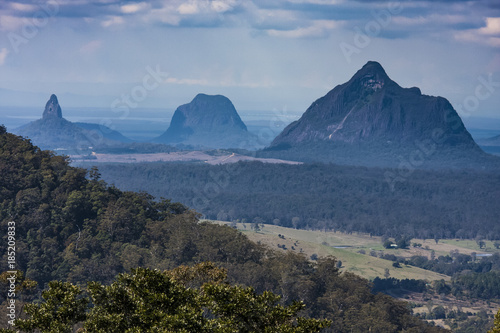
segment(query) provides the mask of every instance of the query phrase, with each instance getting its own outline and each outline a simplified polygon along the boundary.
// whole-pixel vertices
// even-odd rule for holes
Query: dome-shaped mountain
[[[403,88],[389,78],[385,71],[379,63],[371,61],[365,65],[347,82],[334,88],[324,96],[315,101],[306,111],[299,120],[290,124],[276,137],[267,150],[267,153],[274,151],[281,157],[293,158],[303,160],[315,160],[351,164],[390,166],[397,166],[401,163],[416,160],[415,167],[430,166],[438,159],[456,160],[456,158],[467,160],[473,155],[485,155],[476,144],[451,105],[445,98],[422,95],[419,88]]]
[[[31,139],[33,143],[43,149],[61,149],[68,154],[76,154],[89,149],[89,147],[114,145],[123,142],[130,142],[132,141],[118,132],[102,125],[85,123],[73,123],[63,118],[61,109],[56,95],[52,94],[47,102],[41,119],[31,122],[16,129],[12,133]]]
[[[152,141],[169,144],[179,144],[208,147],[213,148],[237,148],[247,144],[250,141],[255,140],[255,136],[248,132],[246,125],[244,124],[231,101],[227,97],[220,95],[214,95],[198,94],[190,103],[179,106],[174,113],[169,128],[160,136]]]

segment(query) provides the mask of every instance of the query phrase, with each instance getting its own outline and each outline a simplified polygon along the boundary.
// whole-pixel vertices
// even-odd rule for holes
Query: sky
[[[188,0],[117,1],[113,0],[53,0],[45,1],[1,0],[0,5],[0,107],[18,106],[43,107],[52,93],[57,94],[64,113],[64,107],[97,107],[119,110],[146,108],[173,109],[192,100],[197,93],[222,94],[230,98],[238,111],[247,110],[270,112],[304,112],[310,104],[336,86],[345,82],[369,60],[379,61],[389,76],[403,87],[418,86],[423,94],[446,97],[462,117],[500,117],[500,0],[464,1],[407,1],[393,2],[369,0]]]

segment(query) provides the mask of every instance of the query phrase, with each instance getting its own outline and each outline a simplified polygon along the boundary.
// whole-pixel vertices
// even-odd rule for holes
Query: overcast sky
[[[0,4],[0,106],[43,106],[53,92],[58,96],[62,107],[153,107],[173,109],[191,100],[197,93],[222,94],[231,99],[238,110],[288,110],[301,113],[314,101],[337,85],[345,82],[370,59],[380,62],[390,77],[404,87],[419,86],[424,94],[442,96],[448,99],[463,117],[474,116],[500,117],[500,0],[470,1],[404,1],[400,2],[328,0],[198,0],[187,1],[165,0],[141,1],[88,0],[19,1],[2,0]]]

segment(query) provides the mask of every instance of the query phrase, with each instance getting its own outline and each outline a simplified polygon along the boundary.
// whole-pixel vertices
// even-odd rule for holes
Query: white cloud
[[[500,35],[500,17],[490,17],[486,18],[486,27],[480,28],[478,32],[485,35]]]
[[[14,3],[16,2],[10,4],[10,6],[11,8],[17,11],[26,11],[26,12],[35,10],[36,8],[37,10],[37,6],[33,5],[26,4],[20,3]]]
[[[216,12],[217,13],[223,13],[233,9],[237,2],[236,0],[215,0],[211,1],[207,0],[192,0],[187,3],[182,3],[178,8],[178,12],[183,15],[190,15],[202,13]]]
[[[190,15],[198,13],[199,11],[198,3],[196,2],[189,2],[191,3],[187,3],[181,4],[178,8],[178,12],[181,14],[186,15]]]
[[[470,22],[470,18],[464,15],[435,14],[430,14],[432,15],[424,16],[409,17],[401,16],[396,16],[392,17],[392,21],[397,24],[404,26],[422,26],[426,27],[431,24],[436,25],[450,25]]]
[[[494,47],[500,47],[500,37],[489,36],[485,36],[479,33],[478,34],[478,30],[469,30],[465,31],[462,31],[455,33],[455,39],[459,40],[459,41],[475,43],[487,45]]]
[[[143,2],[139,2],[141,3],[122,5],[120,8],[122,13],[127,14],[133,14],[142,11],[146,10],[150,7],[147,3]]]
[[[497,48],[500,47],[500,18],[487,17],[485,21],[486,21],[486,26],[478,29],[473,29],[462,31],[455,33],[455,39],[462,41],[482,44]]]
[[[215,0],[217,1],[212,1],[211,6],[212,10],[213,10],[219,13],[222,13],[233,9],[236,4],[236,1],[232,0]]]
[[[331,31],[339,27],[341,24],[340,22],[325,20],[318,20],[314,21],[312,25],[305,27],[301,27],[291,30],[281,30],[271,29],[267,31],[268,35],[275,37],[294,38],[320,37],[324,37]]]
[[[107,19],[101,22],[101,26],[105,28],[107,28],[111,26],[123,24],[125,22],[123,18],[119,16],[112,16]]]
[[[11,16],[7,15],[0,15],[0,30],[3,31],[15,31],[21,29],[25,24],[22,17]]]
[[[0,51],[0,66],[2,66],[5,62],[7,56],[9,52],[7,48],[2,48]]]
[[[287,1],[293,3],[306,4],[310,4],[329,5],[333,5],[340,4],[344,2],[343,0],[289,0]]]

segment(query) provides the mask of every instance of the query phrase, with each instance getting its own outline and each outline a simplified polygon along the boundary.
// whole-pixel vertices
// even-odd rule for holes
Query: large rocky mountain
[[[232,103],[227,97],[220,95],[214,95],[198,94],[190,103],[179,106],[174,113],[169,128],[160,136],[152,141],[159,143],[188,145],[195,147],[218,148],[256,148],[253,143],[256,141],[256,137],[248,131],[246,126],[241,119]]]
[[[28,137],[36,145],[43,149],[61,150],[65,153],[70,154],[80,153],[88,150],[92,147],[99,146],[110,146],[132,141],[119,133],[103,125],[84,123],[73,123],[63,118],[61,109],[56,95],[52,94],[47,102],[41,119],[31,122],[16,129],[13,132],[24,137]]]
[[[263,154],[303,160],[312,160],[372,166],[398,166],[402,164],[409,165],[413,168],[443,166],[480,166],[491,158],[480,149],[464,126],[459,116],[446,98],[423,95],[419,88],[403,88],[389,78],[385,71],[379,63],[371,61],[365,65],[347,82],[337,86],[325,95],[314,102],[299,119],[288,126],[277,136]]]

